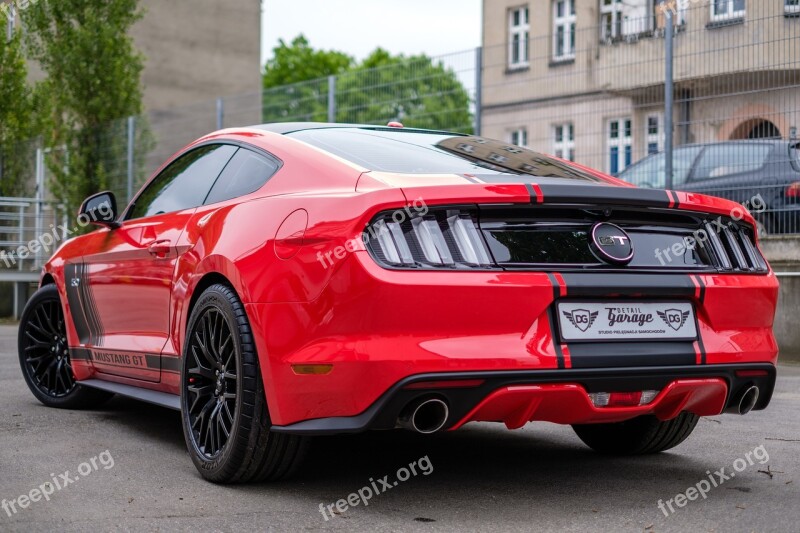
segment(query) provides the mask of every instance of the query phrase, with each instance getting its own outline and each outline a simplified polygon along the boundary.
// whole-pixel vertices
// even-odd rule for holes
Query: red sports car
[[[753,218],[736,203],[697,194],[635,188],[593,170],[520,147],[480,137],[407,128],[322,124],[280,124],[220,131],[199,139],[169,160],[119,214],[111,193],[101,193],[85,201],[79,216],[102,227],[65,243],[43,269],[40,289],[27,305],[20,325],[19,356],[24,376],[35,397],[50,407],[91,407],[119,394],[180,410],[189,453],[203,477],[218,483],[284,478],[299,464],[309,436],[405,428],[421,433],[455,430],[472,421],[502,422],[511,430],[537,420],[571,425],[585,444],[602,453],[637,454],[668,450],[688,437],[700,417],[766,408],[776,380],[777,348],[772,329],[778,291],[776,278],[757,247]]]

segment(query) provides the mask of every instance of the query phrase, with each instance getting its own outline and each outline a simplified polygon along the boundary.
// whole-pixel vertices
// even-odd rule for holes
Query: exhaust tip
[[[449,416],[449,408],[446,402],[437,398],[430,398],[416,404],[412,403],[398,421],[400,426],[417,432],[421,434],[431,434],[440,431],[445,425]]]
[[[758,400],[759,396],[759,390],[757,386],[750,386],[742,395],[739,404],[738,409],[739,415],[745,415],[749,413],[755,406]]]

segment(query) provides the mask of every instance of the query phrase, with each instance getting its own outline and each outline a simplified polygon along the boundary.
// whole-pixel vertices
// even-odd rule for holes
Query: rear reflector
[[[593,393],[589,393],[590,398],[595,407],[630,407],[647,405],[653,401],[660,391],[646,390],[645,391],[627,392],[614,392],[610,393],[606,392]]]
[[[737,377],[764,377],[768,376],[768,372],[765,370],[737,370],[735,373]]]
[[[786,197],[793,198],[800,198],[800,182],[795,182],[788,186],[785,193]]]
[[[297,365],[291,365],[292,371],[297,375],[322,375],[329,374],[333,369],[333,364],[299,364]]]
[[[474,380],[450,380],[428,381],[423,381],[410,384],[405,386],[404,389],[408,390],[431,389],[454,388],[473,388],[482,385],[486,380],[476,379]]]

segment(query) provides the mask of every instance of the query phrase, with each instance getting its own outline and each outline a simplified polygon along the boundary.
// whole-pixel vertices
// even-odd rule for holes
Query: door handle
[[[158,258],[163,258],[168,255],[172,248],[171,242],[168,240],[161,240],[151,243],[148,247],[148,252],[152,255]]]

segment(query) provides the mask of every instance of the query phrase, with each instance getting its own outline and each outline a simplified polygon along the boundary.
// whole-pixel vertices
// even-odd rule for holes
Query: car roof
[[[301,131],[323,129],[354,129],[352,128],[367,130],[394,131],[429,133],[443,134],[453,136],[462,135],[464,134],[446,131],[404,127],[393,127],[385,125],[372,125],[358,124],[336,123],[310,122],[287,122],[285,123],[273,123],[250,126],[250,128],[263,130],[284,135]]]

